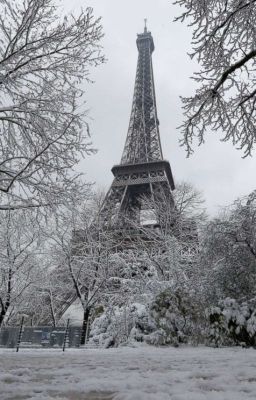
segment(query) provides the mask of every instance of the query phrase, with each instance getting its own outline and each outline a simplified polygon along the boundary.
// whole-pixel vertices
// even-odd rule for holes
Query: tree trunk
[[[0,328],[2,324],[5,316],[5,312],[3,309],[0,314]]]
[[[10,303],[8,302],[7,301],[4,305],[3,307],[2,305],[2,309],[0,313],[0,329],[1,327],[3,322],[9,307]]]
[[[50,296],[50,310],[52,322],[53,327],[55,328],[56,326],[56,321],[54,309],[52,300],[52,296],[50,294],[49,298]]]
[[[86,338],[86,334],[87,326],[89,322],[90,309],[88,308],[87,308],[84,310],[83,321],[81,335],[80,344],[83,345],[85,344]]]

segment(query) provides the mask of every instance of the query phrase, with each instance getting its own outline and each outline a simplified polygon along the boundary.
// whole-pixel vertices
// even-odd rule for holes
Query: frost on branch
[[[63,203],[63,195],[67,196],[81,191],[82,187],[79,183],[79,175],[72,170],[82,156],[93,151],[91,147],[82,98],[83,92],[81,84],[82,80],[89,80],[89,68],[96,66],[104,61],[99,43],[102,36],[102,30],[99,19],[95,19],[91,8],[81,11],[79,15],[67,15],[62,20],[58,14],[58,6],[54,0],[26,0],[17,2],[9,0],[2,0],[0,4],[0,181],[0,209],[11,209]]]
[[[197,137],[199,145],[203,143],[207,128],[223,132],[223,141],[230,141],[239,149],[243,150],[245,157],[252,154],[256,140],[256,109],[255,105],[256,97],[255,81],[256,65],[256,33],[255,29],[256,21],[256,0],[251,0],[207,0],[178,0],[174,3],[186,9],[176,20],[185,21],[193,28],[192,49],[191,58],[195,57],[201,66],[201,70],[193,76],[198,85],[194,97],[183,98],[183,104],[185,120],[182,126],[183,138],[180,143],[186,147],[188,156],[193,152],[192,145],[193,139]]]

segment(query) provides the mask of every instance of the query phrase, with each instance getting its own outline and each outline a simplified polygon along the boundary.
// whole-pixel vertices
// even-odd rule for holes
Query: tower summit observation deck
[[[113,166],[112,171],[114,179],[104,201],[101,211],[101,215],[106,222],[113,224],[122,225],[131,220],[138,220],[141,211],[142,203],[142,198],[147,197],[159,200],[164,197],[169,203],[174,204],[172,195],[172,191],[175,187],[171,169],[169,162],[163,159],[159,128],[159,123],[157,111],[152,59],[152,54],[155,48],[153,38],[145,25],[144,32],[137,35],[137,40],[138,58],[132,107],[127,136],[120,164]]]

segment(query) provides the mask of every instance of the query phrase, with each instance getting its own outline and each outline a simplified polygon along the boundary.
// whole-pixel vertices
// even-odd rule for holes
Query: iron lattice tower
[[[143,33],[137,36],[138,59],[133,100],[128,132],[120,164],[113,166],[112,171],[114,179],[104,201],[101,211],[101,215],[104,220],[113,225],[122,225],[131,219],[138,221],[140,217],[141,205],[141,201],[142,197],[149,196],[157,199],[165,198],[173,207],[174,204],[171,192],[175,189],[171,168],[169,162],[163,159],[159,130],[159,121],[157,115],[157,111],[152,60],[152,54],[154,50],[154,42],[151,33],[147,31],[146,25]]]

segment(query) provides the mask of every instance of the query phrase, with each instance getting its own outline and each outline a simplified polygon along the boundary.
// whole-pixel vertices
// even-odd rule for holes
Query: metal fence
[[[68,327],[51,327],[47,326],[27,327],[28,326],[23,327],[17,326],[19,327],[3,327],[0,331],[0,347],[11,348],[20,347],[45,348],[49,348],[78,347],[80,346],[81,332],[81,327],[72,326]]]

